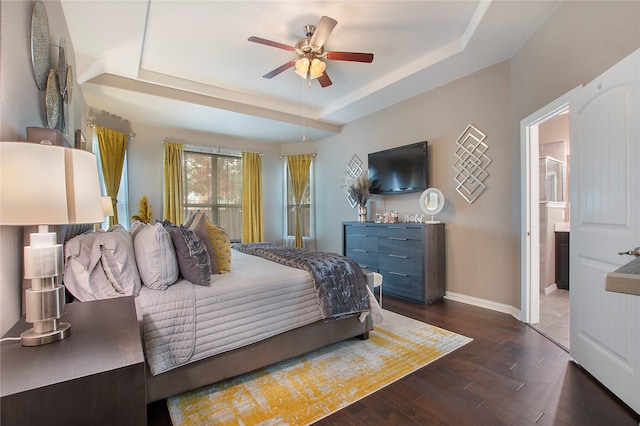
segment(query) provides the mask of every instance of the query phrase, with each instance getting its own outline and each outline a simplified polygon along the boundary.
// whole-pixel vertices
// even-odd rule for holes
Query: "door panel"
[[[570,278],[571,318],[571,354],[574,359],[636,412],[640,412],[640,297],[605,291],[605,275],[631,260],[631,256],[621,256],[617,253],[640,245],[640,180],[636,177],[640,165],[640,49],[578,92],[571,102],[571,228]]]

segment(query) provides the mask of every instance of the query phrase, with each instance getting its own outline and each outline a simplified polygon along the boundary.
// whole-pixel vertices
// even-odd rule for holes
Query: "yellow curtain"
[[[243,195],[242,196],[242,242],[260,242],[264,240],[263,219],[262,191],[261,166],[261,154],[252,152],[242,152]]]
[[[287,157],[289,172],[294,192],[296,206],[295,207],[295,235],[294,246],[302,248],[303,246],[303,240],[301,218],[301,206],[300,206],[308,180],[310,166],[312,159],[312,155],[307,154],[305,155],[296,155]]]
[[[109,227],[118,223],[117,201],[117,196],[121,180],[124,161],[126,150],[128,135],[118,131],[100,126],[96,126],[96,132],[98,139],[102,168],[107,191],[107,195],[111,197],[113,207],[114,215],[109,218]]]
[[[182,224],[184,220],[183,193],[182,172],[183,144],[168,142],[164,142],[164,179],[163,202],[163,211],[164,219],[172,222],[175,224]]]

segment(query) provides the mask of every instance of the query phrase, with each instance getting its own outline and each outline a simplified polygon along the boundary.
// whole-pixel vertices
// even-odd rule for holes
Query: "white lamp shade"
[[[21,142],[0,142],[0,225],[49,225],[73,223],[95,223],[103,221],[104,217],[101,208],[99,184],[95,156],[89,152],[62,147]]]
[[[102,210],[105,217],[109,217],[114,215],[114,212],[113,205],[111,197],[107,196],[102,196],[101,198],[102,206]]]
[[[104,221],[104,214],[102,210],[102,205],[96,158],[92,153],[82,150],[65,148],[66,152],[67,172],[67,192],[69,219],[68,223],[74,223],[78,224],[87,223],[96,223]]]

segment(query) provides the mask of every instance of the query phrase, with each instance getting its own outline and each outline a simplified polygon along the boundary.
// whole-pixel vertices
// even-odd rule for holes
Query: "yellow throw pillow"
[[[209,236],[218,268],[219,273],[231,272],[231,247],[229,238],[223,228],[216,225],[204,214],[203,215],[206,223]]]

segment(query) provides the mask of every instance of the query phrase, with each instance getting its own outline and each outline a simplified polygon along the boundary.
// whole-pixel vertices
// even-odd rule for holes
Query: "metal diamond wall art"
[[[457,192],[470,204],[476,200],[486,188],[484,182],[489,175],[486,170],[492,160],[485,154],[489,147],[484,141],[487,136],[470,123],[457,140],[455,154],[456,159],[453,165],[453,169],[457,172],[454,177]]]
[[[345,186],[352,180],[357,178],[363,173],[362,162],[357,155],[354,155],[347,166],[347,169],[344,176]],[[356,207],[359,203],[345,190],[345,195],[349,203],[352,208]]]

